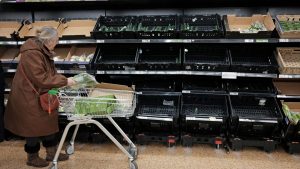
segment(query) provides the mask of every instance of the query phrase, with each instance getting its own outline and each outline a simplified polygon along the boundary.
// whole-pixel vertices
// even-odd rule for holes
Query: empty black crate
[[[180,48],[178,45],[160,44],[149,44],[147,45],[142,45],[138,52],[139,56],[138,57],[139,69],[142,70],[180,70],[181,68],[181,59]]]
[[[95,38],[103,39],[107,38],[116,39],[131,39],[136,38],[137,22],[137,17],[135,16],[100,16],[98,19],[92,34]]]
[[[182,18],[180,30],[180,38],[190,38],[199,39],[220,38],[224,36],[224,32],[220,15],[216,14],[214,15],[204,15],[186,16],[182,16]]]
[[[135,70],[137,65],[137,59],[136,61],[137,51],[138,49],[136,45],[132,44],[110,44],[108,45],[101,45],[97,47],[97,58],[95,61],[95,68],[98,70]]]
[[[202,71],[226,71],[229,69],[230,65],[230,60],[228,50],[225,48],[215,46],[195,45],[189,45],[184,47],[184,54],[183,65],[185,70]]]
[[[135,90],[138,91],[152,91],[169,92],[175,92],[177,85],[176,87],[176,82],[174,79],[166,77],[148,76],[146,77],[137,79],[135,83]]]
[[[249,78],[243,78],[241,79],[228,81],[227,86],[228,91],[231,92],[245,93],[252,94],[266,94],[275,95],[276,92],[273,84],[272,79],[267,79],[261,78],[257,79]]]
[[[280,131],[279,131],[282,119],[282,115],[279,108],[275,97],[254,96],[242,95],[237,95],[233,96],[230,96],[231,116],[230,133],[233,138],[250,139],[278,139],[279,137]]]
[[[195,93],[188,94],[183,94],[182,99],[182,113],[181,117],[182,127],[182,135],[190,134],[191,136],[200,137],[198,136],[215,137],[224,137],[226,132],[226,123],[229,116],[227,105],[227,97],[226,95]]]
[[[150,136],[168,137],[170,135],[174,135],[178,136],[179,130],[179,125],[178,123],[180,107],[180,98],[181,94],[174,92],[155,92],[145,92],[137,93],[136,114],[136,135],[144,134]]]
[[[274,55],[273,50],[266,47],[265,48],[261,47],[236,47],[230,49],[230,53],[232,61],[231,66],[231,70],[234,71],[238,72],[259,73],[277,73],[278,69],[278,65]]]
[[[183,79],[182,87],[183,91],[183,93],[185,92],[189,92],[193,91],[197,92],[201,91],[202,92],[214,92],[214,93],[218,92],[222,93],[226,93],[226,85],[221,78],[211,77],[196,77],[190,76],[192,77],[187,77]]]
[[[144,39],[147,38],[159,39],[164,38],[177,38],[178,22],[178,17],[175,15],[164,15],[160,16],[140,16],[139,21],[140,22],[138,26],[138,38]]]

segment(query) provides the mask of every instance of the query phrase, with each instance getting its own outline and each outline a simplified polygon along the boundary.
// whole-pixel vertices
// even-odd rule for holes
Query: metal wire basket
[[[59,91],[60,111],[65,112],[69,120],[81,119],[100,118],[104,118],[108,116],[115,117],[130,117],[133,115],[135,107],[135,95],[133,91],[108,89],[94,88],[93,89],[89,88],[74,89],[68,88],[64,88]]]

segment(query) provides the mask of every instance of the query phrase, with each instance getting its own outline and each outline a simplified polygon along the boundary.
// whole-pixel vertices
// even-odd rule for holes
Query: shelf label
[[[268,43],[269,42],[268,39],[256,39],[256,42],[259,43]]]
[[[235,72],[222,72],[222,79],[237,79],[237,73]]]
[[[105,40],[96,40],[96,43],[105,43]]]
[[[16,69],[7,69],[7,72],[10,73],[15,73],[16,71]]]
[[[142,43],[150,43],[150,39],[142,39]]]
[[[279,39],[279,42],[289,42],[289,39]]]
[[[247,43],[253,43],[254,41],[254,39],[245,39],[244,42]]]
[[[66,40],[63,40],[59,41],[59,44],[67,44],[67,41]]]
[[[182,93],[191,93],[191,91],[187,90],[182,90]]]
[[[106,72],[104,71],[97,71],[97,74],[104,74]]]
[[[216,121],[216,117],[209,117],[209,121]]]
[[[230,95],[238,95],[238,92],[230,92]]]
[[[64,73],[64,70],[57,70],[57,73],[62,73],[60,74]]]

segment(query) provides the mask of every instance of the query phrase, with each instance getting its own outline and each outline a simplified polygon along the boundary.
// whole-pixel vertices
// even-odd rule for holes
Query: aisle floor
[[[139,146],[139,155],[137,161],[140,169],[300,169],[300,155],[290,155],[280,148],[274,152],[268,154],[265,152],[255,148],[248,148],[238,152],[231,151],[228,155],[224,150],[218,150],[206,145],[200,145],[190,148],[186,148],[179,146],[168,148],[166,146],[158,144],[151,145]],[[71,156],[69,161],[59,163],[59,169],[128,169],[128,162],[126,157],[112,144],[107,143],[103,144],[95,144],[75,143],[75,153]],[[30,169],[32,168],[25,165],[26,159],[26,155],[23,150],[24,141],[17,140],[19,141],[8,141],[0,143],[0,169]],[[41,156],[45,158],[45,151],[42,147]]]

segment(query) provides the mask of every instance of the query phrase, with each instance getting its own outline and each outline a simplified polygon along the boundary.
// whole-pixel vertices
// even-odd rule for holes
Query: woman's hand
[[[68,78],[67,81],[67,86],[72,86],[76,84],[76,83],[72,78]]]

